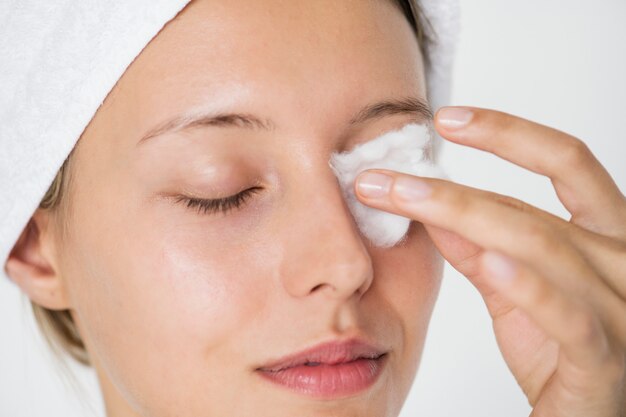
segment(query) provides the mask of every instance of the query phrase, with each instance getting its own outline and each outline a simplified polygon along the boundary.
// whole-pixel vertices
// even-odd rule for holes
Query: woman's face
[[[417,370],[428,323],[440,283],[442,261],[421,224],[413,222],[406,242],[385,250],[371,246],[356,227],[328,161],[332,152],[342,151],[424,117],[414,111],[379,110],[374,117],[350,123],[362,108],[380,102],[426,97],[422,60],[414,33],[404,15],[390,0],[317,0],[312,2],[232,0],[193,2],[153,40],[127,70],[92,121],[75,149],[69,233],[63,240],[59,265],[73,312],[99,376],[110,416],[394,416],[399,413]],[[356,393],[320,399],[267,381],[256,368],[322,342],[360,337],[387,350],[387,361],[374,385]],[[186,196],[207,199],[227,197],[257,186],[242,203],[226,212],[205,212],[180,200]],[[190,128],[166,131],[171,119],[192,115],[239,113],[259,119],[258,123],[230,117],[196,123]]]

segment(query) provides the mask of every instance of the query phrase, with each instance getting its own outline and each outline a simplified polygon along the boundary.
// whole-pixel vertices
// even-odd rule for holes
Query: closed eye
[[[179,196],[175,199],[177,203],[181,202],[185,203],[188,208],[195,209],[200,214],[210,214],[219,212],[226,213],[234,208],[238,208],[247,201],[248,198],[253,194],[261,190],[263,187],[252,187],[232,196],[220,199],[202,199],[183,196]]]

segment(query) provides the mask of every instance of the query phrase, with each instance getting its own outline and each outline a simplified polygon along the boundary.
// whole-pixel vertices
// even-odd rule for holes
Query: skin
[[[9,274],[34,301],[50,308],[70,308],[82,331],[100,380],[109,416],[261,416],[397,416],[417,369],[430,315],[440,285],[442,256],[473,283],[485,299],[503,356],[534,409],[533,417],[622,417],[625,411],[626,293],[626,200],[583,142],[562,132],[497,111],[473,108],[473,119],[464,127],[449,128],[444,109],[438,111],[434,122],[439,133],[451,142],[484,150],[550,178],[572,219],[566,221],[515,199],[445,181],[380,170],[391,177],[380,198],[367,198],[355,187],[362,203],[415,219],[403,246],[382,250],[370,246],[357,230],[327,164],[329,155],[408,122],[409,115],[393,115],[348,128],[348,119],[365,104],[411,92],[425,98],[422,60],[407,21],[389,4],[371,1],[259,2],[241,0],[216,3],[196,2],[163,30],[126,72],[77,145],[68,232],[63,235],[59,218],[38,210],[7,264]],[[389,366],[376,386],[366,394],[330,401],[315,401],[266,384],[252,370],[267,361],[319,342],[358,334],[390,349]],[[136,143],[145,131],[166,118],[202,105],[241,110],[275,120],[276,130],[262,133],[242,129],[206,128],[154,137],[137,149]],[[192,193],[208,198],[228,196],[257,183],[264,189],[240,209],[225,215],[201,215],[162,196]],[[402,180],[410,180],[404,190],[429,190],[427,197],[409,202],[401,193]]]
[[[384,100],[426,96],[423,60],[408,21],[391,2],[355,0],[302,2],[235,0],[225,2],[195,1],[167,25],[128,68],[86,129],[74,151],[67,207],[57,212],[37,210],[6,265],[7,273],[33,301],[50,309],[70,309],[96,369],[109,417],[151,416],[397,416],[416,374],[432,309],[439,290],[443,260],[420,223],[414,221],[404,244],[386,250],[373,247],[360,235],[328,163],[331,152],[345,150],[419,118],[414,113],[388,114],[353,126],[348,122],[362,107]],[[389,350],[388,365],[374,386],[359,394],[331,400],[315,400],[267,382],[253,370],[268,362],[322,342],[349,339],[355,335]],[[178,114],[199,110],[242,112],[273,121],[274,130],[208,126],[163,134],[137,144],[147,131]],[[174,199],[182,195],[209,199],[227,197],[253,186],[261,188],[240,207],[225,213],[201,213]]]
[[[563,132],[498,111],[469,107],[442,108],[435,115],[437,131],[451,142],[487,151],[550,179],[560,200],[572,216],[568,221],[514,198],[438,179],[422,178],[386,170],[366,170],[357,177],[355,190],[362,203],[423,222],[430,237],[448,262],[468,278],[480,292],[492,317],[495,334],[504,359],[533,407],[532,417],[624,417],[626,413],[626,199],[608,173],[582,141]],[[388,181],[377,187],[361,185],[367,172],[384,174]],[[449,115],[460,114],[459,109],[470,116],[465,125]],[[376,197],[365,196],[364,190],[376,190]]]

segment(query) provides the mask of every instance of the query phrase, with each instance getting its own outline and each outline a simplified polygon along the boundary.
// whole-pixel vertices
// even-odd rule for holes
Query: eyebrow
[[[166,133],[192,129],[205,126],[243,128],[247,129],[273,131],[276,127],[275,123],[269,119],[262,119],[252,114],[246,113],[199,113],[201,114],[179,116],[158,125],[151,129],[137,142],[137,146],[145,142],[149,139]],[[415,120],[420,122],[433,120],[434,116],[429,104],[423,99],[416,97],[406,97],[398,99],[390,99],[370,104],[361,109],[350,119],[349,124],[354,125],[361,124],[367,121],[378,119],[386,116],[403,114],[412,116]]]

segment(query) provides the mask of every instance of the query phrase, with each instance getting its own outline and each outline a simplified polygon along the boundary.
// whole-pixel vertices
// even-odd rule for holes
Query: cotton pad
[[[409,228],[411,219],[367,206],[360,202],[357,198],[354,191],[354,182],[359,173],[364,170],[376,168],[388,169],[404,173],[420,176],[440,178],[447,178],[442,169],[428,159],[428,147],[431,143],[432,131],[431,125],[411,123],[398,130],[388,132],[368,142],[355,146],[352,150],[340,153],[336,152],[332,153],[329,164],[337,178],[348,206],[362,234],[370,240],[375,246],[387,248],[400,243],[405,236]]]

